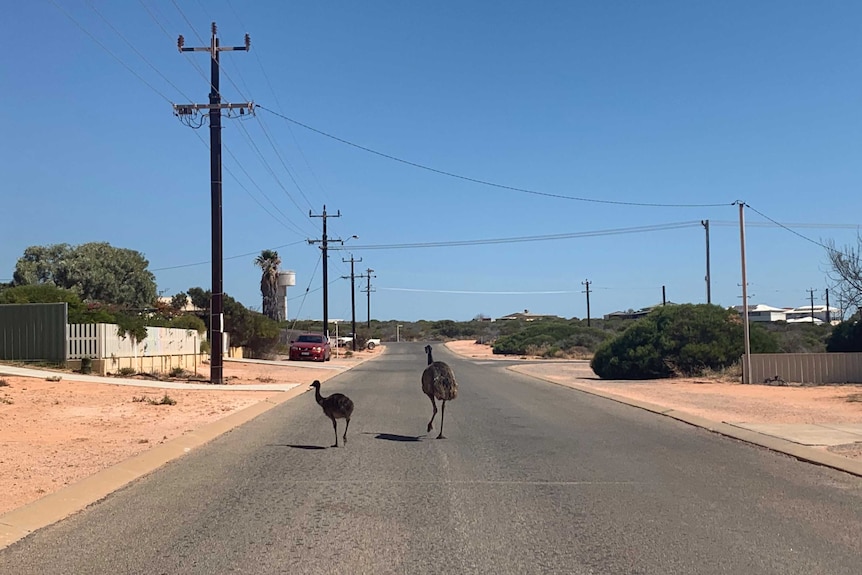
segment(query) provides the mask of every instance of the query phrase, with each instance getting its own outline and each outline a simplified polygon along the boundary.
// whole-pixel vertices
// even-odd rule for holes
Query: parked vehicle
[[[366,344],[366,348],[370,350],[375,348],[378,344],[379,346],[381,342],[381,340],[377,338],[371,338],[367,340]]]
[[[353,341],[353,337],[351,336],[341,336],[337,338],[336,339],[336,343],[337,347],[343,347],[349,345]]]
[[[298,360],[329,361],[331,358],[331,346],[327,337],[321,334],[308,333],[299,335],[296,340],[291,341],[289,356],[289,360]]]

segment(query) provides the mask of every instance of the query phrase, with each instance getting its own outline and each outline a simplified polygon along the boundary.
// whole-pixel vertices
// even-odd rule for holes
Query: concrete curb
[[[525,376],[549,383],[565,387],[672,418],[690,425],[791,456],[803,461],[827,467],[862,477],[862,461],[854,460],[782,439],[737,427],[724,422],[717,422],[681,411],[650,403],[632,399],[575,383],[554,381],[540,376],[518,370],[516,366],[508,366],[506,369]]]
[[[154,471],[169,462],[174,460],[268,411],[273,408],[310,390],[310,386],[294,384],[293,388],[279,392],[257,403],[137,455],[19,508],[10,511],[0,516],[0,551],[36,531],[66,518],[97,502],[122,487]],[[380,353],[349,367],[344,371],[383,355],[385,348]],[[214,389],[226,389],[220,385]],[[115,383],[110,380],[103,383]]]

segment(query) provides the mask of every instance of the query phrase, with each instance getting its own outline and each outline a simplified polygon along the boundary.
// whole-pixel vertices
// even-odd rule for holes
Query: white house
[[[786,319],[789,323],[812,322],[812,316],[815,323],[825,323],[827,320],[827,307],[824,305],[807,305],[797,307],[787,311]],[[840,309],[833,307],[828,307],[829,317],[829,322],[834,323],[841,320]]]
[[[787,321],[786,315],[790,308],[778,308],[762,304],[748,306],[748,311],[749,321],[754,322],[766,322]],[[733,307],[741,316],[743,313],[743,306],[739,305]]]

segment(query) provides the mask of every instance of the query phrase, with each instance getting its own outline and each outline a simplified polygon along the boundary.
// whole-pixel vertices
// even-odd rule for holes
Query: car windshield
[[[297,341],[299,342],[322,343],[324,337],[316,335],[300,335]]]

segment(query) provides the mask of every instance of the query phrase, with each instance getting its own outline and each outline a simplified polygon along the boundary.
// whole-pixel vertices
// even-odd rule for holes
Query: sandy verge
[[[694,378],[683,378],[637,381],[608,381],[599,379],[590,368],[588,362],[561,362],[553,360],[543,360],[512,368],[516,371],[563,384],[572,383],[597,389],[626,398],[650,403],[685,412],[717,422],[737,423],[836,424],[862,423],[862,385],[787,386],[749,385],[733,382]],[[469,341],[456,341],[445,344],[452,351],[468,357],[485,359],[502,358],[493,354],[490,346]],[[844,456],[862,459],[862,442],[829,447],[828,451]]]
[[[42,379],[0,375],[0,410],[0,514],[22,506],[146,450],[187,433],[281,392],[275,391],[245,391],[236,388],[246,384],[292,383],[306,385],[315,379],[324,381],[344,371],[324,368],[339,367],[348,368],[382,352],[377,349],[358,353],[354,358],[338,358],[324,364],[284,362],[276,366],[251,363],[224,362],[224,379],[231,389],[184,390],[116,385],[107,377],[104,383],[75,382],[67,379],[52,382]],[[166,395],[177,403],[171,405],[157,405]],[[208,375],[207,365],[198,374]],[[150,378],[141,382],[153,383]]]

